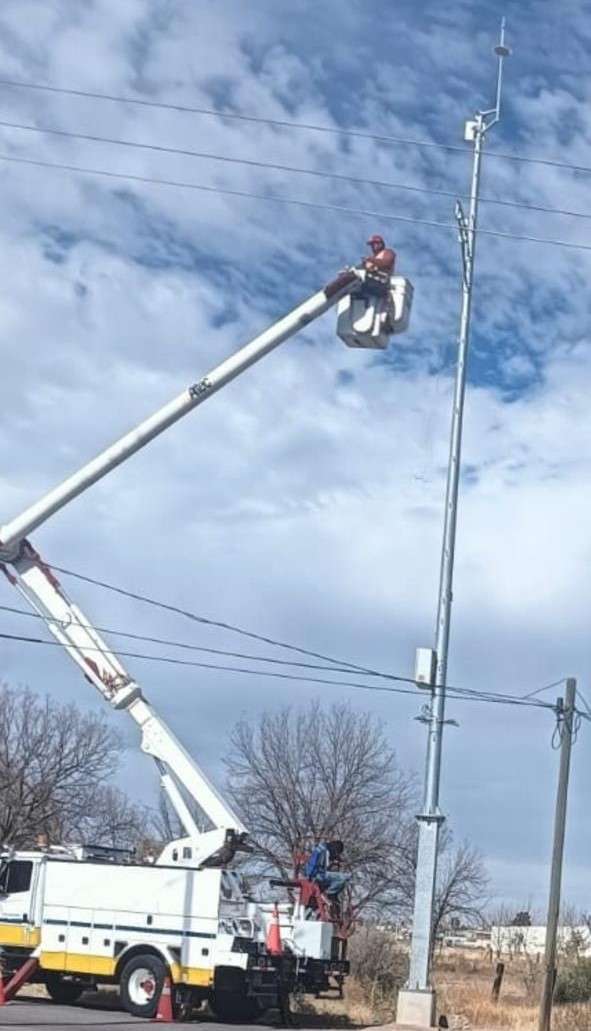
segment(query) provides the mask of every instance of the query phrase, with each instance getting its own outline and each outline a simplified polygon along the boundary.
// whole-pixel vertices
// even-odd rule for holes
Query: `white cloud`
[[[330,315],[255,368],[37,532],[34,540],[52,560],[195,610],[372,666],[409,674],[415,645],[430,643],[434,623],[459,275],[455,234],[385,225],[417,290],[412,329],[384,361],[342,348]],[[3,174],[0,328],[3,341],[2,487],[7,518],[206,370],[355,257],[376,221],[132,184],[116,184],[9,166]],[[566,674],[588,675],[588,522],[590,475],[587,255],[482,238],[479,244],[472,384],[468,398],[450,679],[468,686],[525,691]],[[273,117],[334,124],[337,113],[385,133],[458,140],[461,120],[474,104],[469,84],[487,89],[495,72],[482,58],[459,4],[435,32],[424,33],[410,7],[390,38],[358,3],[305,20],[316,5],[170,4],[166,19],[149,0],[84,5],[36,0],[25,19],[21,1],[2,7],[5,73],[116,93],[132,92],[204,106],[220,103]],[[517,855],[520,865],[508,891],[517,899],[548,836],[555,768],[550,714],[454,703],[449,710],[463,725],[446,736],[445,806],[456,829],[481,845],[498,869]],[[461,190],[467,186],[467,161],[442,152],[393,147],[160,111],[10,90],[3,95],[6,117],[169,145]],[[451,221],[451,202],[276,174],[6,130],[0,149],[76,163]],[[227,730],[239,714],[318,694],[331,700],[343,691],[129,661],[151,697],[190,746],[218,773]],[[510,107],[498,150],[535,123],[534,148],[582,160],[590,148],[582,98],[553,77],[535,94],[516,57],[510,73]],[[488,160],[485,193],[536,202],[585,207],[586,185],[555,170]],[[77,584],[67,584],[100,623],[231,648],[229,636],[196,628]],[[93,702],[60,655],[14,646],[6,648],[5,676]],[[357,693],[352,700],[382,715],[404,760],[422,769],[424,732],[413,720],[421,699]],[[483,225],[584,240],[581,225],[487,206]],[[583,805],[584,747],[577,748],[572,823]],[[582,132],[561,143],[559,113],[574,107]],[[572,862],[583,865],[589,844],[582,830],[577,835]],[[373,77],[367,60],[377,47],[380,67]],[[549,96],[557,117],[542,121]],[[145,789],[130,767],[130,783]]]

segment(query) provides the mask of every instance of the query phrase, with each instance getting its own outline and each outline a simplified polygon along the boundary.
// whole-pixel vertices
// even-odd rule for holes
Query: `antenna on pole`
[[[501,21],[499,41],[493,50],[498,59],[498,66],[495,108],[480,113],[485,121],[483,127],[483,132],[485,132],[500,120],[503,76],[503,60],[511,54],[511,49],[505,44],[506,17],[503,17]],[[486,116],[494,116],[486,123]]]

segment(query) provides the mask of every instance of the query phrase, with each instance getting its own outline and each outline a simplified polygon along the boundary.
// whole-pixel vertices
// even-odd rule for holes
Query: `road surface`
[[[17,1028],[21,1031],[36,1031],[41,1028],[50,1028],[54,1031],[85,1031],[89,1028],[103,1028],[123,1031],[144,1026],[153,1026],[154,1022],[131,1016],[125,1012],[114,1008],[110,1001],[103,1001],[95,994],[75,1005],[57,1005],[45,999],[27,995],[25,990],[16,1000],[0,1008],[0,1028]],[[221,1031],[226,1026],[215,1022],[205,1015],[183,1026],[192,1027],[200,1031]],[[232,1025],[233,1031],[255,1031],[252,1025]],[[171,1024],[162,1022],[157,1025],[161,1028],[181,1028],[182,1024]],[[257,1031],[263,1031],[260,1024]]]
[[[86,1031],[93,1028],[101,1028],[127,1031],[154,1024],[154,1022],[133,1017],[115,1008],[111,1000],[104,1000],[96,995],[90,995],[87,1000],[74,1005],[63,1006],[54,1004],[46,999],[23,994],[16,1000],[0,1008],[0,1029],[17,1028],[21,1031],[35,1031],[47,1028],[57,1031]],[[187,1024],[158,1023],[159,1028],[168,1029],[193,1028],[197,1031],[221,1031],[225,1028],[235,1031],[261,1031],[265,1028],[280,1028],[279,1024],[271,1022],[254,1025],[225,1025],[216,1022],[204,1014]],[[371,1031],[419,1031],[420,1029],[391,1024],[386,1027],[372,1027]],[[320,1023],[315,1023],[314,1029],[307,1029],[297,1022],[298,1031],[325,1031]],[[488,1029],[488,1031],[499,1031],[499,1029]]]

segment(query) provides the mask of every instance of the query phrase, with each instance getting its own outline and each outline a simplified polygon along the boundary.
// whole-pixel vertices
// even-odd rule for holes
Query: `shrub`
[[[372,1008],[381,1008],[385,1005],[389,1007],[395,1005],[398,991],[404,984],[408,976],[408,956],[401,950],[392,933],[375,927],[365,926],[357,930],[349,941],[349,956],[351,963],[351,973],[361,986],[368,1003]]]
[[[591,959],[580,959],[575,963],[565,966],[559,971],[554,996],[554,1001],[559,1004],[570,1003],[582,1003],[591,1000]]]

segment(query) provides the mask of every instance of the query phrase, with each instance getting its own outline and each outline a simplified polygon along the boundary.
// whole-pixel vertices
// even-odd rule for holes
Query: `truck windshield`
[[[0,866],[0,892],[4,894],[8,894],[28,891],[31,883],[33,865],[31,861],[21,860],[13,860],[8,862],[3,862]]]

